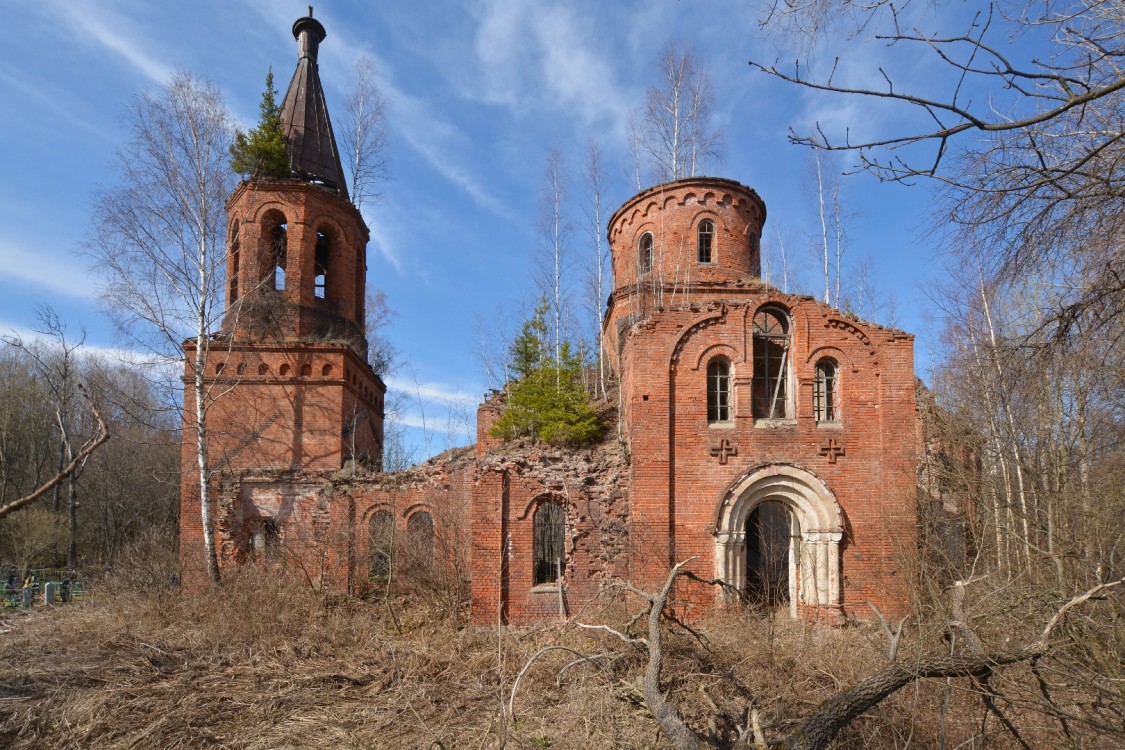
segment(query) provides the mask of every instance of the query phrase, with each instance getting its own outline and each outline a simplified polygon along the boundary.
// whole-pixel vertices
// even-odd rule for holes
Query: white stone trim
[[[763,502],[776,501],[788,508],[798,527],[801,543],[800,554],[791,547],[790,582],[791,613],[795,616],[798,602],[816,608],[839,609],[842,600],[840,546],[843,536],[842,514],[835,498],[824,482],[809,472],[790,465],[773,464],[760,467],[738,479],[725,494],[718,509],[715,526],[715,566],[718,576],[734,590],[741,590],[745,585],[745,526],[750,513]]]

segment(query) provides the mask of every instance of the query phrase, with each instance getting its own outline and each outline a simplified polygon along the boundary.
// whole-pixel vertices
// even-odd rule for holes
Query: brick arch
[[[560,504],[565,512],[568,508],[568,504],[564,495],[551,491],[546,491],[536,495],[526,504],[517,520],[526,520],[530,518],[537,507],[544,502],[556,502]]]
[[[668,356],[668,361],[672,370],[677,368],[684,350],[690,338],[696,333],[705,328],[726,322],[728,307],[723,303],[716,309],[710,310],[702,315],[684,329],[681,335],[676,339]]]
[[[804,363],[806,365],[811,365],[823,358],[828,357],[836,360],[842,369],[845,368],[850,370],[855,369],[854,361],[851,356],[842,349],[833,345],[823,345],[812,349],[806,357]]]
[[[766,501],[779,502],[790,510],[799,528],[801,544],[799,559],[791,559],[791,604],[795,616],[798,599],[807,608],[835,616],[839,614],[842,597],[840,546],[844,533],[844,517],[834,494],[820,478],[808,471],[789,464],[767,464],[753,469],[739,477],[724,494],[717,508],[714,525],[715,547],[715,569],[719,577],[736,590],[741,590],[746,584],[745,557],[745,526],[752,511]]]
[[[705,362],[708,362],[715,357],[721,355],[726,357],[732,365],[743,364],[745,363],[739,359],[739,352],[737,348],[729,343],[721,342],[717,342],[703,347],[691,368],[693,370],[700,370],[703,366]]]

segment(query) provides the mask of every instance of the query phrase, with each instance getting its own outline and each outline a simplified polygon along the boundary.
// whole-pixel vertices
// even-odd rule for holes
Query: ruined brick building
[[[228,313],[207,354],[206,379],[216,397],[208,416],[214,476],[212,518],[223,569],[260,560],[299,572],[315,585],[360,594],[384,577],[396,553],[420,568],[448,563],[470,578],[474,621],[524,622],[557,617],[600,595],[612,579],[652,586],[682,559],[704,578],[722,578],[731,587],[686,586],[678,601],[697,610],[745,597],[809,618],[865,617],[868,599],[887,611],[901,611],[907,602],[904,565],[913,555],[917,537],[916,492],[919,455],[912,336],[852,318],[809,297],[785,294],[760,279],[760,239],[767,209],[755,190],[732,180],[698,177],[657,185],[629,199],[608,222],[614,284],[603,321],[604,342],[618,385],[617,423],[601,445],[572,450],[492,438],[488,429],[503,408],[503,393],[479,407],[477,446],[435,458],[408,472],[380,472],[384,385],[367,364],[362,329],[368,229],[349,200],[316,67],[317,46],[326,34],[318,21],[303,17],[294,24],[300,61],[282,105],[294,178],[243,183],[229,199]],[[181,554],[185,583],[202,580],[202,530],[190,414],[184,432]]]

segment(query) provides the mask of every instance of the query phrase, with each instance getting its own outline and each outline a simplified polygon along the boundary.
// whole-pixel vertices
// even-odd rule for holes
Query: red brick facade
[[[510,447],[491,445],[484,451],[473,506],[473,615],[476,622],[521,622],[557,616],[598,594],[599,586],[618,576],[651,588],[663,579],[672,564],[688,559],[700,577],[725,579],[735,590],[747,587],[748,521],[759,504],[773,500],[786,510],[791,526],[787,584],[794,613],[810,618],[868,617],[867,599],[886,611],[902,611],[908,602],[905,564],[912,560],[917,531],[915,496],[917,456],[912,336],[853,319],[810,298],[783,294],[759,280],[759,241],[766,208],[754,191],[728,179],[696,178],[657,186],[634,197],[615,214],[609,225],[615,283],[602,331],[619,381],[622,446],[603,446],[585,473],[559,456],[505,460]],[[567,562],[561,597],[558,585],[535,587],[530,578],[534,505],[557,500],[567,509]],[[755,378],[765,380],[766,362],[756,361],[754,320],[765,306],[787,324],[777,414],[755,416]],[[719,419],[708,411],[708,364],[718,359],[727,366],[726,409]],[[817,364],[834,363],[833,417],[814,409]],[[679,604],[691,611],[732,597],[700,584],[681,593]],[[486,403],[478,426],[484,436],[496,406]]]
[[[367,363],[364,330],[367,227],[347,196],[315,62],[324,27],[309,16],[294,23],[300,60],[283,109],[294,179],[243,182],[229,200],[226,313],[221,330],[208,339],[202,370],[212,523],[220,571],[256,563],[302,577],[313,585],[358,595],[385,578],[388,561],[471,581],[472,617],[478,624],[565,618],[621,579],[653,588],[682,560],[703,578],[724,580],[726,589],[694,583],[678,591],[676,603],[688,614],[748,595],[787,606],[795,616],[832,621],[867,616],[866,600],[889,612],[901,612],[908,602],[906,571],[917,541],[916,482],[919,459],[912,336],[853,319],[808,297],[783,294],[760,280],[760,241],[766,205],[750,187],[719,178],[691,178],[653,187],[631,198],[609,221],[614,287],[603,322],[603,338],[619,391],[616,428],[600,446],[572,451],[492,438],[489,428],[504,407],[501,393],[478,410],[478,444],[398,474],[381,474],[384,384]],[[191,588],[205,582],[194,388],[195,341],[187,342],[180,547],[184,583]]]

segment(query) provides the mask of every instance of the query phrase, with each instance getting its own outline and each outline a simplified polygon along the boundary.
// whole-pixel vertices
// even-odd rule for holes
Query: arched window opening
[[[698,262],[708,264],[714,262],[713,255],[714,222],[708,218],[699,223],[698,230]]]
[[[434,523],[431,515],[423,510],[412,515],[408,521],[406,529],[404,552],[409,571],[415,574],[426,574],[432,571],[434,554]]]
[[[237,220],[232,227],[231,232],[231,261],[229,285],[229,304],[233,305],[237,301],[239,294],[240,252],[240,240],[239,238],[240,226]]]
[[[269,366],[265,363],[261,363],[258,368],[258,375],[265,375],[269,373]]]
[[[331,376],[333,368],[331,364],[325,364],[322,368],[321,372],[323,376]]]
[[[839,422],[838,364],[832,359],[823,359],[817,363],[815,372],[814,387],[814,412],[816,421],[823,423]]]
[[[306,377],[311,376],[312,372],[311,365],[306,363],[301,366],[300,373],[301,377]]]
[[[332,240],[327,230],[322,228],[317,231],[317,239],[315,253],[314,286],[314,294],[316,298],[326,299],[327,272]]]
[[[796,571],[799,564],[799,526],[786,506],[776,501],[767,501],[758,505],[749,515],[746,522],[745,535],[746,564],[745,595],[748,602],[763,606],[772,607],[787,604],[796,588]]]
[[[394,516],[389,510],[379,510],[370,518],[369,527],[370,577],[383,577],[389,575],[391,571],[394,542]]]
[[[289,376],[291,372],[291,367],[287,364],[281,364],[279,371],[280,376]]]
[[[647,232],[641,236],[638,247],[638,259],[639,273],[643,275],[651,272],[653,265],[653,237],[651,233]]]
[[[709,424],[731,421],[730,374],[730,363],[724,358],[714,358],[707,365],[707,419]]]
[[[752,404],[753,416],[757,418],[778,419],[790,417],[788,386],[789,368],[788,364],[790,343],[788,316],[779,308],[767,307],[758,311],[753,321],[753,348],[754,366],[752,392]]]
[[[273,227],[270,233],[270,245],[274,268],[274,290],[284,290],[286,286],[287,250],[287,225],[282,222]]]
[[[558,582],[563,573],[565,566],[564,538],[565,532],[565,520],[563,508],[557,501],[546,501],[539,504],[533,518],[534,533],[533,544],[534,569],[533,576],[533,585],[550,584]]]
[[[251,550],[253,559],[257,562],[265,562],[274,557],[280,545],[280,535],[276,522],[272,519],[261,519],[253,528],[251,536]]]

